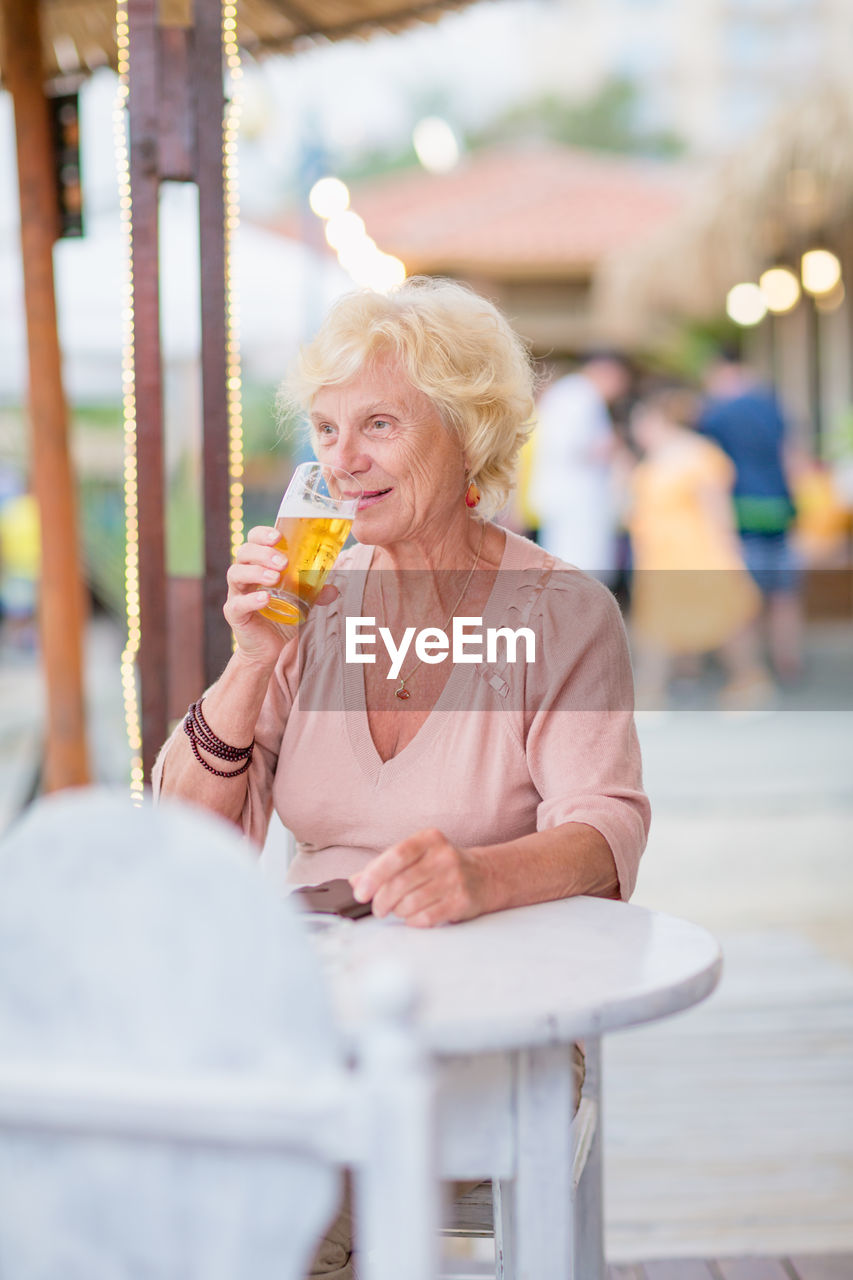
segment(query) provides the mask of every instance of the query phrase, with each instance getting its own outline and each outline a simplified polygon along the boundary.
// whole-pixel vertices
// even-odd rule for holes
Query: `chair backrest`
[[[117,794],[83,790],[40,801],[0,845],[0,1275],[71,1280],[131,1280],[137,1276],[299,1280],[335,1207],[340,1163],[369,1168],[370,1137],[359,1119],[366,1084],[346,1066],[322,975],[298,910],[272,896],[246,846],[234,829],[205,813],[175,804],[136,807]]]

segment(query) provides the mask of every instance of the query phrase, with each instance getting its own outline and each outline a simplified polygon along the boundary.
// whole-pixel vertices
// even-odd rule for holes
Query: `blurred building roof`
[[[417,167],[352,185],[352,208],[364,219],[367,232],[382,250],[402,259],[409,273],[447,274],[512,279],[588,279],[604,255],[632,244],[675,218],[685,204],[689,171],[686,166],[588,151],[552,144],[500,146],[470,153],[452,172],[437,176]],[[286,234],[297,234],[298,216],[292,213],[275,221],[276,229]]]
[[[446,10],[465,8],[472,0],[277,0],[237,0],[237,38],[241,47],[254,57],[269,52],[288,52],[317,40],[335,40],[379,30],[395,32],[419,22],[433,22]],[[44,45],[43,56],[47,79],[85,75],[101,66],[116,64],[116,0],[40,0]],[[191,0],[159,0],[160,21],[164,24],[188,25]],[[2,26],[0,22],[0,80],[4,61]]]

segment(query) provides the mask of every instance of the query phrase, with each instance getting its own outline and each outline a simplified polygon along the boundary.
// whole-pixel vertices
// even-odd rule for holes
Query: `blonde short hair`
[[[389,352],[399,359],[413,385],[431,399],[444,423],[456,433],[468,462],[470,474],[482,493],[478,513],[488,519],[506,503],[515,478],[519,450],[532,429],[534,381],[533,366],[526,346],[494,305],[465,286],[452,280],[414,277],[386,296],[364,290],[342,296],[333,306],[312,341],[302,348],[295,371],[282,388],[281,405],[308,411],[320,387],[348,382],[373,358]]]

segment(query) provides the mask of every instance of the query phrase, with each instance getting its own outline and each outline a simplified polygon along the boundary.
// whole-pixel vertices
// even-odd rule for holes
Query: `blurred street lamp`
[[[346,184],[339,179],[331,176],[325,176],[314,183],[309,193],[309,204],[312,211],[319,217],[323,219],[331,219],[343,213],[348,209],[350,201],[350,194]]]
[[[829,250],[819,248],[808,251],[801,256],[801,276],[804,289],[809,293],[816,296],[830,293],[841,281],[842,270],[840,261],[836,255]]]
[[[776,266],[765,270],[759,278],[759,288],[769,311],[775,314],[783,314],[792,310],[796,305],[801,295],[800,284],[794,272],[783,266]]]
[[[759,285],[752,282],[740,282],[728,291],[726,302],[726,313],[732,321],[742,327],[750,327],[759,324],[767,313],[767,303]]]
[[[422,119],[415,125],[413,132],[413,143],[416,154],[422,166],[432,173],[441,174],[449,172],[458,164],[460,157],[459,145],[455,134],[448,122],[440,117],[430,116]]]

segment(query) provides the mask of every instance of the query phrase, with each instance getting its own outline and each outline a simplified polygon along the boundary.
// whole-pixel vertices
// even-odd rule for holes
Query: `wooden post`
[[[133,203],[133,240],[137,449],[139,494],[141,647],[139,659],[142,700],[143,767],[147,776],[167,731],[169,714],[197,668],[196,694],[220,674],[231,653],[230,635],[222,614],[230,552],[224,210],[222,141],[223,91],[220,0],[195,0],[191,27],[161,27],[156,0],[129,0],[130,52],[129,86],[131,187]],[[163,390],[159,306],[159,187],[162,180],[195,181],[199,188],[202,342],[204,573],[203,590],[198,596],[184,584],[170,593],[166,572]],[[178,627],[182,646],[199,636],[199,653],[181,651],[181,666],[175,666],[177,636],[168,633]],[[193,615],[185,626],[187,611],[202,607],[201,627]]]
[[[820,456],[823,442],[823,359],[821,324],[821,316],[813,297],[807,296],[805,300],[808,325],[809,357],[809,395],[813,432],[811,440],[811,450],[815,456]]]
[[[75,490],[68,444],[68,415],[63,386],[56,311],[52,252],[58,229],[57,201],[48,106],[44,95],[39,3],[35,0],[0,0],[5,40],[4,73],[14,106],[20,198],[21,231],[29,368],[29,412],[32,434],[32,463],[34,486],[42,523],[42,572],[40,602],[41,651],[46,684],[47,717],[43,785],[46,791],[85,784],[90,780],[86,739],[83,664],[84,599],[78,550]]]
[[[218,678],[231,655],[231,635],[221,613],[226,591],[225,576],[230,560],[229,429],[227,398],[226,310],[223,144],[223,119],[224,105],[220,0],[195,0],[192,72],[196,114],[196,178],[199,194],[199,240],[201,264],[201,339],[203,434],[203,500],[205,557],[203,599],[203,648],[206,685]]]
[[[133,206],[132,230],[135,395],[136,399],[141,647],[139,654],[142,725],[142,754],[144,773],[148,778],[156,755],[167,734],[168,654],[165,537],[162,361],[161,356],[159,293],[159,183],[160,80],[156,0],[128,0],[128,18],[130,47],[129,76],[130,174]]]

